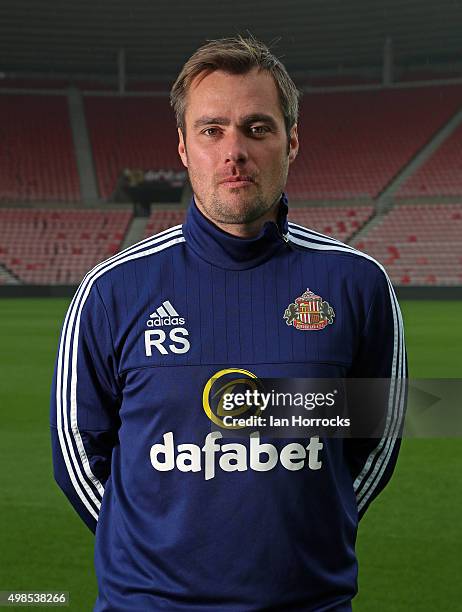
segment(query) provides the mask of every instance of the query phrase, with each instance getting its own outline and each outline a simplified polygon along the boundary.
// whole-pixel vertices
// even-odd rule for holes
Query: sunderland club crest
[[[303,330],[317,330],[322,329],[328,325],[333,323],[335,315],[334,311],[328,302],[323,300],[320,296],[307,289],[303,294],[287,307],[284,314],[284,318],[289,326],[293,325],[296,329]]]

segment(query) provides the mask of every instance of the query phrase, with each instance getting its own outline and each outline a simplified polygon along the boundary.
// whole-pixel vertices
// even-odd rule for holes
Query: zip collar
[[[263,263],[285,248],[287,243],[288,223],[287,219],[288,203],[286,195],[283,193],[280,200],[277,221],[266,221],[259,234],[252,238],[242,238],[234,236],[222,230],[204,216],[197,207],[193,196],[191,201],[183,231],[187,245],[202,259],[220,268],[232,270],[241,270],[255,267]]]

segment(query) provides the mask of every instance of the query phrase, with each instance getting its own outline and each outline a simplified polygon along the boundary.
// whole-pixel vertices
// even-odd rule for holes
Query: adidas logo
[[[148,327],[170,326],[177,325],[185,325],[185,319],[179,316],[179,314],[170,302],[169,300],[165,300],[154,312],[150,314],[150,318],[147,322]]]

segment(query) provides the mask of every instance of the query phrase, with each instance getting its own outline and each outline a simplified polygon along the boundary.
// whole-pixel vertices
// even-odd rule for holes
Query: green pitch
[[[0,522],[2,529],[0,576],[0,590],[64,590],[70,592],[71,609],[79,612],[91,610],[97,592],[93,569],[93,536],[80,520],[53,481],[48,430],[48,397],[59,332],[68,301],[55,299],[38,300],[0,300],[0,395],[1,417],[0,440]],[[462,443],[460,439],[442,440],[405,440],[395,475],[386,490],[373,504],[360,526],[358,537],[358,554],[360,566],[360,594],[355,601],[355,610],[362,612],[434,612],[460,609],[461,559]],[[462,377],[462,306],[460,302],[407,302],[402,304],[405,321],[411,377]]]

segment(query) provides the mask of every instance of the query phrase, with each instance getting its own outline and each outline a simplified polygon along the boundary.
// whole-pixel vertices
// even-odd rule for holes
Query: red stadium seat
[[[167,97],[130,98],[86,97],[85,102],[86,118],[91,140],[100,196],[105,199],[109,198],[114,191],[119,176],[124,168],[159,169],[185,170],[177,153],[177,132],[173,114]]]
[[[33,284],[51,284],[62,283],[77,284],[88,270],[102,260],[118,251],[132,216],[130,211],[67,210],[55,211],[40,209],[18,209],[0,208],[0,225],[2,229],[0,236],[0,263],[15,276],[23,282]],[[115,240],[102,230],[109,225],[117,229],[120,240]],[[82,246],[82,235],[86,235],[88,239]],[[70,228],[67,232],[62,231],[62,227]]]
[[[376,197],[432,136],[462,105],[462,87],[458,85],[448,86],[353,92],[310,93],[305,95],[301,102],[299,129],[301,146],[299,154],[291,169],[287,190],[292,200],[333,200]]]
[[[462,269],[462,204],[433,205],[419,204],[396,206],[358,242],[354,246],[368,253],[385,264],[393,282],[401,284],[432,285],[436,284],[453,285],[460,284]]]
[[[0,165],[2,169],[2,180],[0,186],[0,200],[9,201],[50,201],[71,202],[80,201],[80,188],[68,112],[66,96],[26,95],[15,95],[5,94],[0,96],[0,116],[9,118],[2,125],[2,145],[0,149]]]

